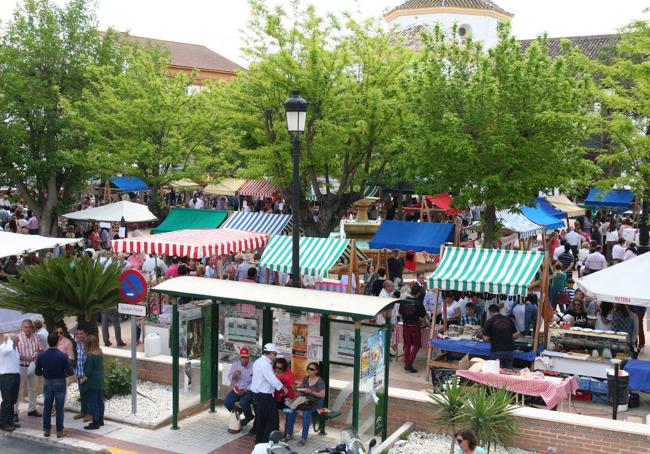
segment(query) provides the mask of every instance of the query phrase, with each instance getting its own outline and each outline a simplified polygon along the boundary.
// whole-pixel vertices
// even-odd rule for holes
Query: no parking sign
[[[122,314],[140,316],[146,316],[146,306],[142,306],[137,304],[146,298],[147,292],[147,286],[146,281],[142,274],[135,270],[125,270],[118,279],[119,284],[118,291],[122,299],[126,304],[118,303],[118,312]]]

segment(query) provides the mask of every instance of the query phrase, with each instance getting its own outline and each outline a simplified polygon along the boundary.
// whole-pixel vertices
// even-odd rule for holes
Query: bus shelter
[[[172,351],[172,380],[173,396],[172,429],[178,429],[179,397],[179,298],[213,302],[204,307],[204,327],[206,370],[200,375],[209,381],[207,400],[210,400],[210,409],[214,411],[218,393],[220,307],[243,305],[249,313],[261,311],[261,337],[255,340],[263,345],[274,340],[274,330],[277,330],[278,320],[274,320],[274,311],[282,310],[291,313],[306,313],[319,315],[319,341],[322,346],[321,361],[322,376],[326,384],[325,406],[329,406],[330,392],[330,363],[345,364],[332,359],[342,352],[353,369],[351,396],[351,428],[358,433],[360,426],[360,398],[363,393],[364,401],[375,401],[374,422],[371,427],[372,435],[379,434],[385,439],[387,435],[387,414],[391,325],[390,313],[396,300],[297,288],[184,276],[165,281],[151,291],[169,296],[173,304],[171,341]],[[385,326],[367,322],[379,314],[383,314],[386,321]],[[330,351],[330,346],[336,346],[336,352]],[[300,358],[292,357],[292,363]]]

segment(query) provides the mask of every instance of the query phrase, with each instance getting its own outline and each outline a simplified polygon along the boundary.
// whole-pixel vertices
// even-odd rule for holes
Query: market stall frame
[[[216,352],[218,348],[218,323],[219,317],[218,304],[252,304],[263,311],[262,345],[272,341],[273,331],[273,308],[321,314],[321,333],[323,337],[323,378],[326,383],[325,407],[329,403],[329,344],[331,315],[349,317],[353,320],[355,334],[352,409],[352,429],[356,432],[359,427],[361,368],[361,331],[362,321],[373,318],[380,313],[385,314],[386,322],[384,329],[384,386],[382,414],[382,438],[386,440],[387,434],[389,368],[391,328],[390,312],[396,299],[381,299],[360,295],[338,294],[329,292],[289,287],[281,287],[222,280],[215,280],[192,276],[183,276],[166,281],[153,288],[153,292],[173,297],[172,322],[172,390],[173,394],[172,417],[172,430],[178,430],[179,396],[179,327],[178,298],[183,297],[198,300],[209,300],[213,302],[209,310],[211,325],[209,331],[211,351]],[[210,411],[215,411],[218,385],[218,359],[211,353],[209,362],[210,374]]]

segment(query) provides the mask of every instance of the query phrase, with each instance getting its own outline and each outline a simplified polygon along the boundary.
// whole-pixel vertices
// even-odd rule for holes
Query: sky
[[[194,0],[190,2],[175,0],[95,0],[98,5],[99,28],[103,30],[111,26],[121,31],[128,31],[133,35],[191,43],[202,44],[240,64],[247,64],[241,53],[241,31],[245,29],[249,18],[248,4],[247,0]],[[552,36],[569,36],[612,33],[633,20],[640,19],[645,8],[650,6],[650,0],[495,0],[500,7],[514,14],[512,21],[513,32],[519,39],[532,38],[545,32]],[[305,4],[313,3],[321,13],[348,11],[360,18],[380,17],[384,11],[400,4],[406,0],[303,0]],[[12,11],[20,0],[0,0],[0,21],[4,22],[11,18]],[[291,0],[266,0],[271,5],[289,5]],[[58,4],[64,4],[66,0],[50,0]]]

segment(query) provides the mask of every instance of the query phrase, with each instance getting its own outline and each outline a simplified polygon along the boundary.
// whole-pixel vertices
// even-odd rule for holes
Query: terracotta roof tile
[[[566,39],[570,41],[576,46],[588,57],[592,59],[606,57],[612,54],[614,49],[620,40],[621,34],[606,34],[602,35],[577,36],[549,38],[548,43],[550,56],[557,56],[561,54],[561,41]],[[522,47],[524,51],[535,39],[528,39],[526,40],[520,40]]]
[[[155,39],[130,35],[125,35],[130,40],[145,45],[149,43],[162,46],[170,51],[171,66],[219,72],[233,73],[238,70],[243,70],[244,68],[232,61],[202,45]]]
[[[406,2],[396,7],[388,13],[398,10],[405,9],[432,8],[439,7],[449,7],[475,9],[489,10],[510,16],[513,16],[513,14],[503,9],[490,0],[407,0]]]

